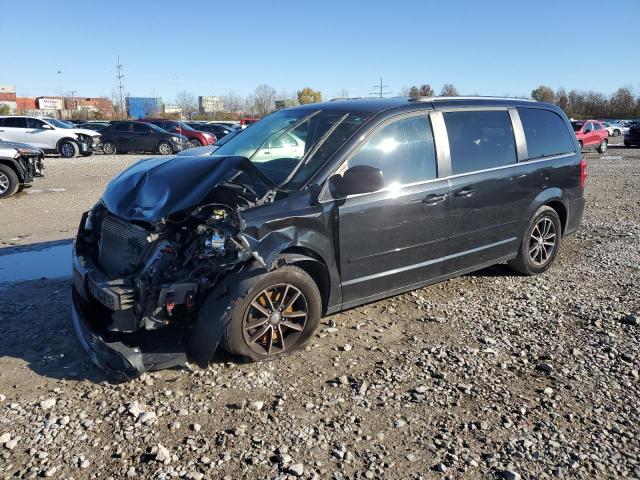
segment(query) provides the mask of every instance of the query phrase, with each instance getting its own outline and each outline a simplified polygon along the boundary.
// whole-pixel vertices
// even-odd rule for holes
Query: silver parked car
[[[29,187],[36,176],[42,176],[44,152],[41,150],[25,144],[0,141],[0,199],[7,198],[13,195],[19,190]]]

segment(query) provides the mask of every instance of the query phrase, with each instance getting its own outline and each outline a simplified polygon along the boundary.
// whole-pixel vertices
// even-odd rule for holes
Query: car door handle
[[[457,197],[468,198],[474,195],[475,191],[474,189],[467,187],[464,188],[456,192],[455,195]]]
[[[446,200],[448,196],[447,194],[430,194],[423,199],[422,202],[423,203],[427,205],[435,205],[440,203]]]

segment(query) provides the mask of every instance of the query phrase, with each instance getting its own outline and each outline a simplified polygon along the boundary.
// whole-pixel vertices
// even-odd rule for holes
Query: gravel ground
[[[586,154],[589,169],[587,209],[581,231],[565,241],[555,266],[545,274],[536,278],[516,276],[502,265],[325,318],[307,351],[271,363],[239,364],[220,354],[206,371],[191,366],[149,374],[127,384],[110,384],[89,361],[75,339],[70,322],[68,280],[39,280],[0,287],[0,478],[184,478],[188,479],[323,478],[349,479],[374,478],[640,478],[639,348],[640,344],[640,151],[613,147],[606,155]],[[81,211],[93,204],[108,177],[137,157],[62,161],[51,159],[47,177],[34,188],[67,188],[67,192],[22,195],[0,205],[2,242],[29,243],[68,237]],[[33,215],[47,211],[47,220]]]

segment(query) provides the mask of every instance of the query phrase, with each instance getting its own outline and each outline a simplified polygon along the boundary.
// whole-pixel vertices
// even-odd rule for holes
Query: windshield
[[[193,131],[194,129],[185,123],[183,122],[176,122],[177,124],[182,130]]]
[[[167,133],[167,132],[158,126],[154,124],[150,123],[145,123],[146,125],[150,127],[154,130],[163,133]]]
[[[333,154],[349,138],[364,124],[368,117],[361,114],[324,110],[293,109],[278,111],[261,120],[228,141],[215,151],[215,155],[233,155],[246,157],[264,174],[278,185],[288,184],[292,188],[296,188],[304,184]]]
[[[58,128],[70,129],[71,128],[76,128],[75,126],[69,123],[52,118],[47,118],[46,121],[50,124]]]
[[[571,123],[575,132],[577,132],[581,130],[585,122],[581,122],[573,121]]]

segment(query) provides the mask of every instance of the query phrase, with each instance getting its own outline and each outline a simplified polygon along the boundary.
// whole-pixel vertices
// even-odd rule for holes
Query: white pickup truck
[[[93,154],[95,148],[100,142],[100,134],[92,130],[76,128],[72,125],[63,121],[47,117],[17,116],[0,116],[0,140],[4,141],[24,143],[38,148],[47,153],[59,153],[62,157],[71,158],[78,155],[89,156]]]

